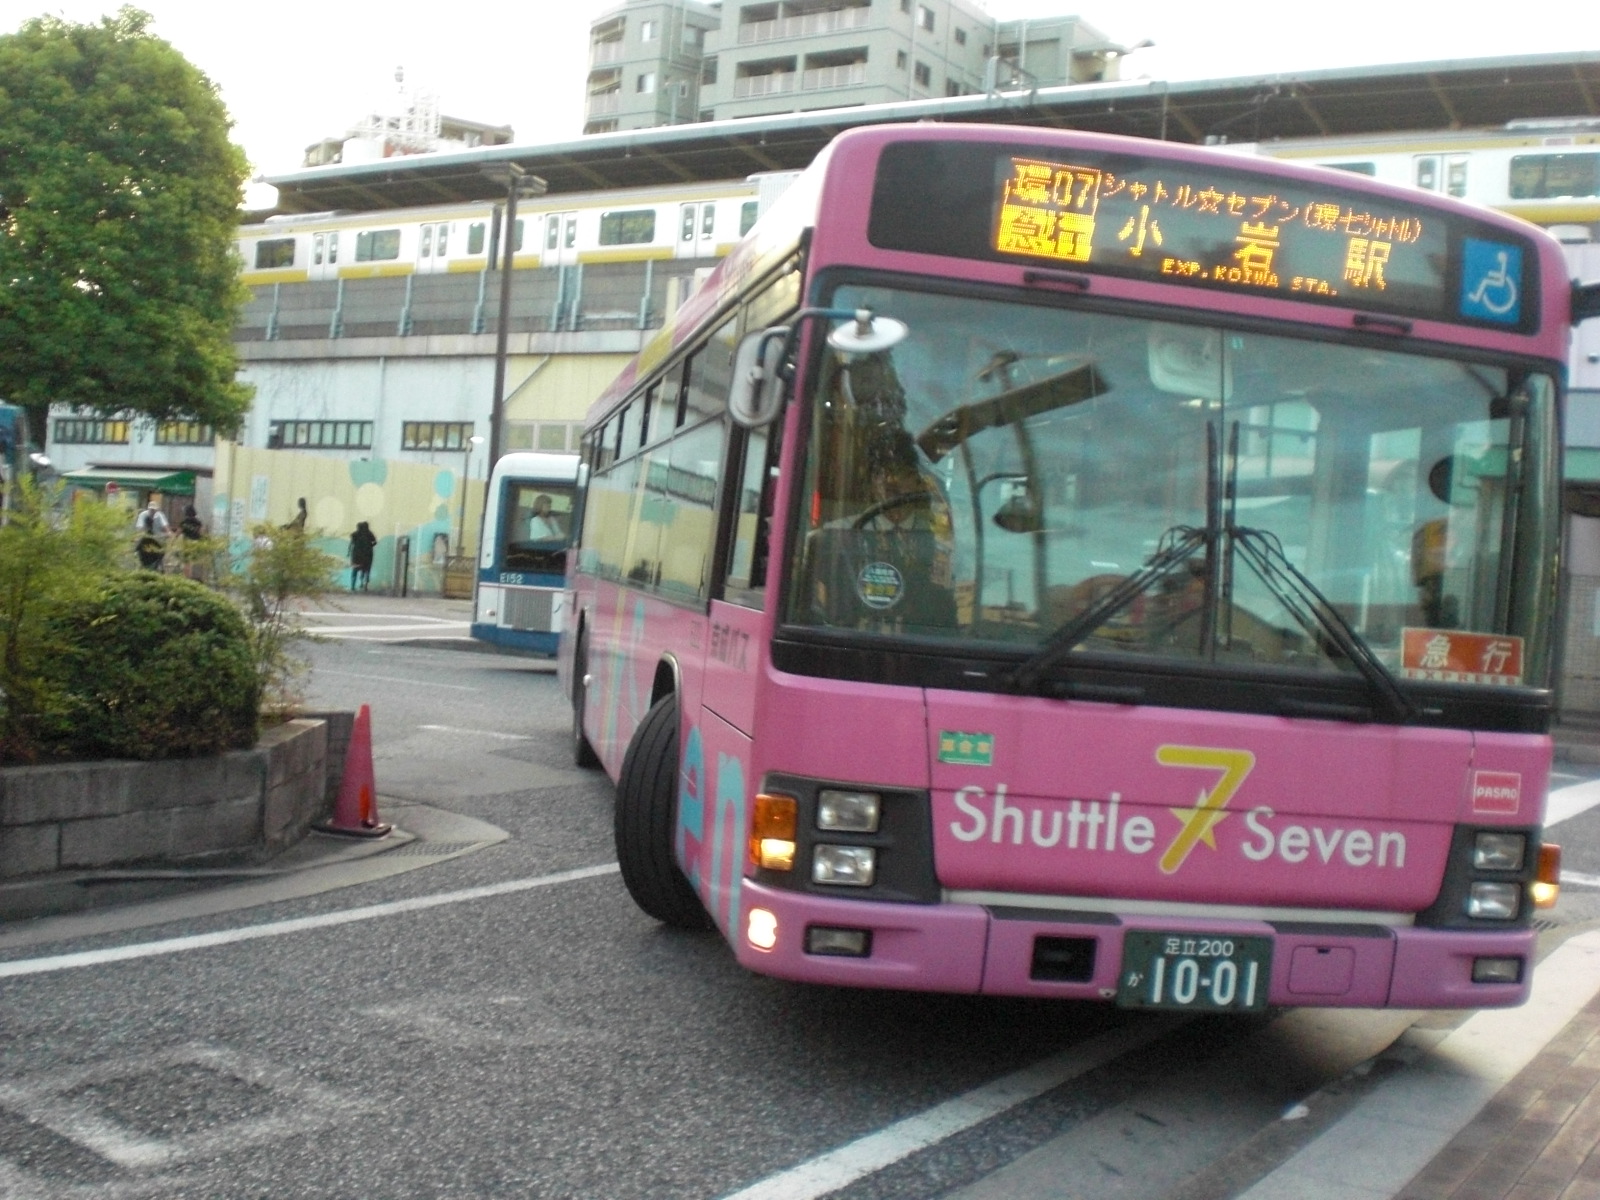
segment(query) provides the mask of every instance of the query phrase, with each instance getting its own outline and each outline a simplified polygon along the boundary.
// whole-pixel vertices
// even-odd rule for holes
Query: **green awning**
[[[193,496],[195,492],[195,473],[191,471],[169,471],[157,469],[89,467],[62,473],[60,478],[69,484],[103,490],[109,483],[130,490],[158,492],[169,495]]]

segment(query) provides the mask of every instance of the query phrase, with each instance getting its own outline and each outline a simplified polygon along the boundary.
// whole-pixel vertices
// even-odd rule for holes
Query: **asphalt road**
[[[1255,1021],[1158,1018],[1095,1005],[848,991],[783,983],[745,973],[715,935],[666,931],[634,908],[612,868],[610,782],[569,765],[568,710],[547,663],[346,639],[314,647],[313,705],[372,708],[379,796],[484,821],[510,835],[480,850],[364,883],[225,912],[196,906],[156,924],[90,933],[0,952],[32,973],[0,974],[0,1197],[567,1197],[600,1200],[742,1197],[747,1200],[1034,1196],[1227,1197],[1338,1114],[1414,1014],[1271,1014]],[[1049,1183],[1004,1183],[1046,1146],[1059,1148]],[[1600,856],[1579,858],[1600,879]]]

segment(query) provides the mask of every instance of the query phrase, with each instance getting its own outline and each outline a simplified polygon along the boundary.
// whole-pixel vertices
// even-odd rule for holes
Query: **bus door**
[[[563,266],[577,263],[577,212],[549,212],[545,217],[544,242],[542,252],[542,266]]]
[[[451,224],[447,222],[422,223],[419,229],[415,269],[417,273],[433,273],[447,271],[450,251]]]
[[[712,201],[680,205],[679,226],[676,255],[680,258],[705,258],[714,257],[716,252],[715,225],[716,221],[716,203]]]
[[[338,278],[338,271],[340,259],[340,232],[335,231],[316,232],[311,235],[311,250],[308,271],[310,280],[326,280]]]

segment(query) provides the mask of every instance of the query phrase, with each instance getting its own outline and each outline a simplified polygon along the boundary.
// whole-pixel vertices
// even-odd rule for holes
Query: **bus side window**
[[[724,597],[728,602],[759,610],[764,607],[769,538],[782,424],[776,423],[749,432],[744,441],[742,470],[732,518],[731,547],[729,555]]]
[[[688,363],[687,410],[681,420],[685,425],[705,417],[722,413],[726,408],[732,377],[732,362],[736,339],[737,322],[731,319],[722,325],[702,347],[696,351]]]

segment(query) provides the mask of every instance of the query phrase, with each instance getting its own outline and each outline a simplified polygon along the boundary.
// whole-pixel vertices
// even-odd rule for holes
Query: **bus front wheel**
[[[711,928],[711,921],[675,860],[673,848],[676,814],[679,738],[679,708],[676,695],[668,695],[654,705],[639,726],[627,750],[618,781],[614,826],[615,844],[623,882],[635,902],[646,913],[665,924],[679,928],[701,930]]]

